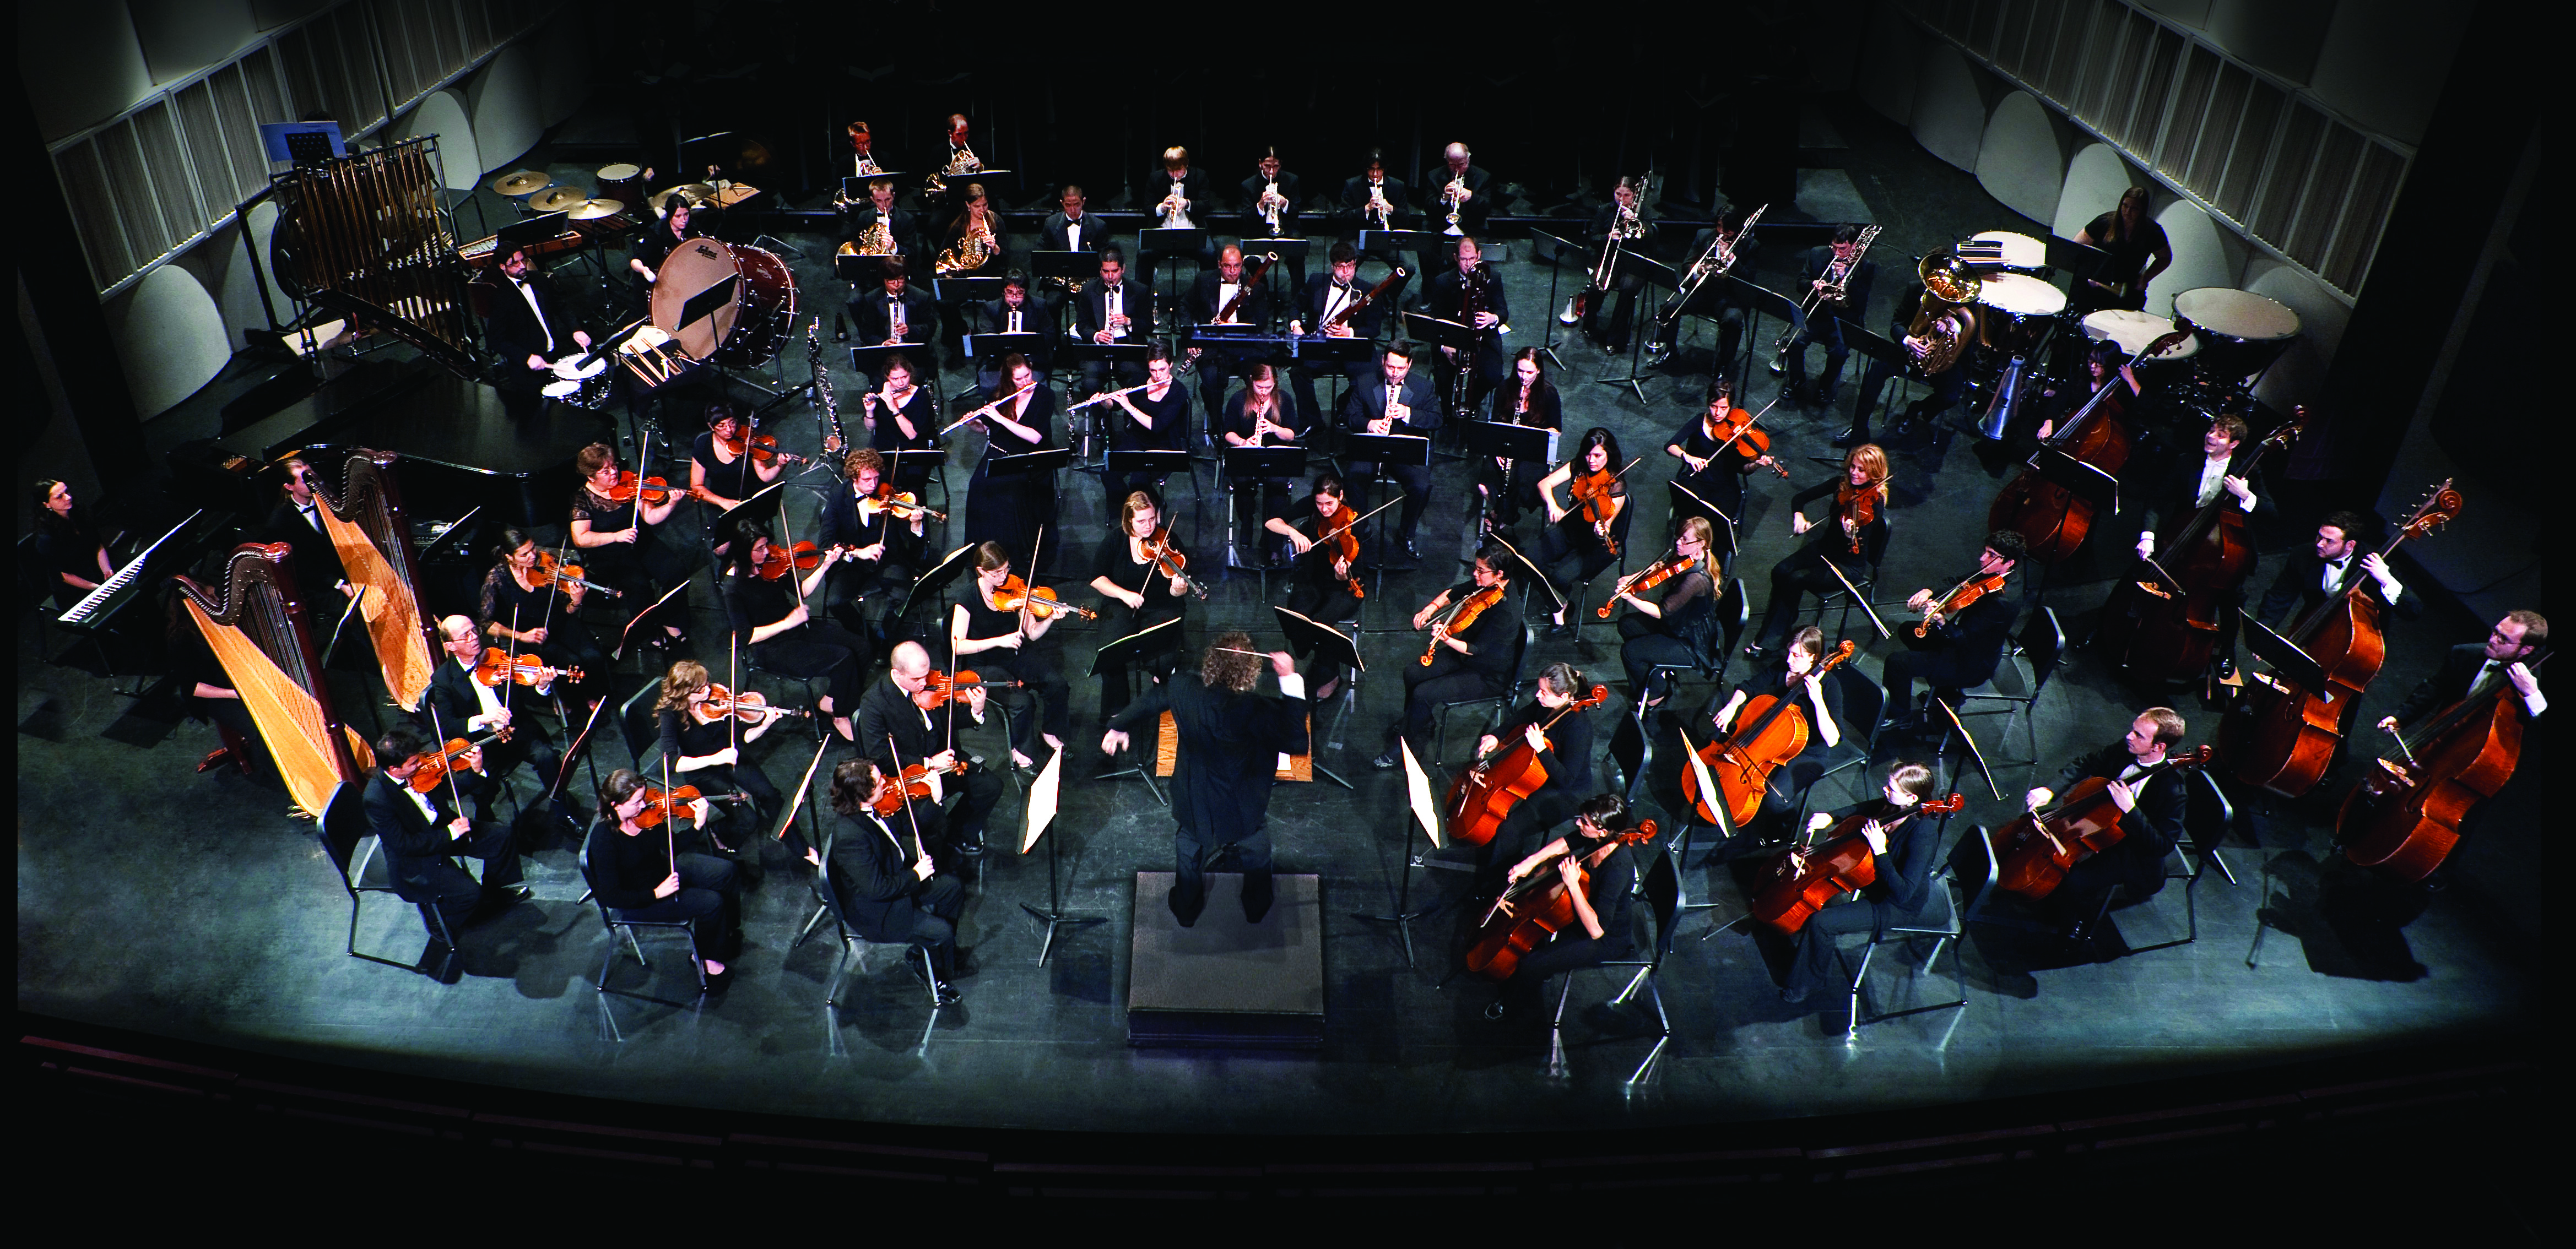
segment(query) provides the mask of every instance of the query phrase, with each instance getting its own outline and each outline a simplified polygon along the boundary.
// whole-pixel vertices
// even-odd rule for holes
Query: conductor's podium
[[[1193,927],[1184,928],[1173,918],[1166,898],[1175,876],[1168,872],[1138,872],[1135,883],[1128,1005],[1128,1039],[1131,1046],[1260,1049],[1307,1049],[1321,1047],[1325,1026],[1320,876],[1277,874],[1272,908],[1258,925],[1244,922],[1240,873],[1208,873],[1206,906]]]

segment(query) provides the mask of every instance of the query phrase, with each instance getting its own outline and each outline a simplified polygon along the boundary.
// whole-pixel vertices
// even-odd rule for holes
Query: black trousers
[[[1592,534],[1578,512],[1560,522],[1549,526],[1540,533],[1537,563],[1558,598],[1564,601],[1569,612],[1581,607],[1576,596],[1580,588],[1618,560]],[[1569,530],[1580,530],[1581,537]]]
[[[481,884],[447,857],[399,857],[388,860],[391,877],[398,896],[423,907],[435,907],[450,934],[459,932],[487,893],[494,893],[520,883],[523,878],[520,854],[508,823],[486,819],[473,822],[466,837],[449,842],[452,854],[481,859],[486,863]],[[439,934],[434,926],[429,931],[433,938]]]
[[[1474,480],[1488,501],[1485,505],[1498,526],[1507,527],[1517,524],[1524,511],[1543,511],[1536,483],[1546,474],[1546,466],[1534,461],[1512,461],[1508,470],[1490,457],[1479,457],[1475,462]]]
[[[1310,554],[1299,558],[1290,589],[1282,605],[1320,623],[1333,624],[1349,620],[1358,614],[1364,600],[1353,597],[1343,583],[1331,577],[1330,568],[1322,554]],[[1310,658],[1303,672],[1311,696],[1324,685],[1340,680],[1345,675],[1344,666],[1319,652]]]
[[[1788,367],[1793,376],[1804,377],[1808,345],[1821,343],[1826,349],[1826,369],[1816,380],[1816,390],[1829,403],[1837,395],[1841,378],[1849,353],[1839,317],[1829,312],[1820,311],[1809,317],[1791,341],[1787,350]]]
[[[690,927],[702,957],[725,962],[738,950],[741,929],[738,873],[734,864],[717,857],[684,852],[676,856],[675,867],[681,883],[678,892],[642,908],[619,909],[614,913],[621,919],[647,922],[686,922]]]
[[[1345,391],[1370,383],[1376,375],[1377,365],[1373,359],[1337,365],[1312,366],[1301,364],[1292,366],[1289,371],[1297,401],[1313,423],[1313,419],[1330,410],[1320,403],[1316,382],[1330,373],[1337,373],[1344,379]]]
[[[854,715],[863,690],[862,679],[872,664],[871,647],[865,638],[832,623],[810,619],[804,625],[752,648],[752,654],[765,669],[802,680],[826,679],[834,717]]]
[[[1272,846],[1265,827],[1234,842],[1218,842],[1201,830],[1178,828],[1175,834],[1175,881],[1166,898],[1173,914],[1185,926],[1192,926],[1205,906],[1205,872],[1231,849],[1235,868],[1243,874],[1242,899],[1246,920],[1257,921],[1270,907],[1274,894]]]
[[[484,745],[485,773],[498,783],[523,762],[528,764],[540,785],[549,790],[555,790],[561,767],[560,752],[551,738],[528,714],[513,714],[512,721],[513,736],[510,740],[489,742]],[[493,819],[492,807],[503,791],[503,786],[495,783],[476,796],[476,817],[479,821]]]
[[[1553,976],[1632,957],[1634,952],[1633,935],[1607,932],[1601,940],[1587,937],[1578,923],[1565,930],[1557,938],[1522,957],[1512,977],[1503,986],[1502,999],[1506,1012],[1513,1017],[1531,1017],[1544,1008],[1544,983]]]
[[[1825,906],[1810,917],[1800,929],[1784,987],[1790,997],[1802,1000],[1824,989],[1847,993],[1851,978],[1843,969],[1839,938],[1855,933],[1866,934],[1873,932],[1879,920],[1880,904],[1863,900]]]
[[[1969,370],[1964,356],[1947,370],[1926,379],[1931,391],[1926,397],[1909,408],[1908,419],[1928,419],[1936,417],[1958,403],[1964,390]],[[1866,438],[1883,393],[1898,371],[1892,364],[1873,359],[1865,370],[1861,390],[1855,408],[1853,429]]]
[[[1997,656],[1968,656],[1951,649],[1929,651],[1897,650],[1886,658],[1881,680],[1886,692],[1886,714],[1892,718],[1912,711],[1913,687],[1918,680],[1955,702],[1959,690],[1981,683],[1992,674]]]
[[[688,556],[657,539],[649,527],[636,543],[593,547],[576,556],[585,564],[587,578],[620,591],[619,596],[606,601],[607,612],[623,635],[640,640],[665,625],[685,629],[688,603],[684,592],[658,611],[651,610],[664,593],[690,579],[698,567]],[[650,612],[652,619],[639,620],[635,617]]]
[[[943,838],[953,848],[981,843],[989,813],[998,801],[1004,785],[997,774],[980,766],[971,766],[964,774],[943,776],[942,784],[947,803],[945,808],[925,798],[913,798],[908,803],[909,816],[898,813],[898,817],[887,821],[899,837],[910,837],[917,829],[924,838]]]
[[[1634,315],[1634,309],[1643,281],[1634,272],[1622,272],[1613,278],[1614,292],[1597,294],[1587,308],[1581,327],[1588,336],[1600,337],[1598,322],[1601,305],[1606,302],[1614,304],[1606,341],[1612,350],[1624,350]]]
[[[1429,465],[1415,466],[1390,466],[1386,473],[1405,493],[1398,510],[1402,537],[1407,542],[1413,541],[1429,497],[1432,481],[1432,471]],[[1348,466],[1351,474],[1350,486],[1355,493],[1367,494],[1380,468],[1375,462],[1355,461]],[[1377,504],[1372,498],[1364,511]]]
[[[1622,638],[1621,661],[1628,680],[1632,699],[1639,701],[1661,698],[1667,691],[1649,688],[1654,668],[1660,665],[1687,665],[1697,663],[1698,656],[1686,642],[1664,631],[1660,621],[1632,611],[1619,620],[1618,627]]]
[[[1024,682],[1021,688],[990,689],[990,694],[1008,711],[1011,725],[1011,748],[1036,759],[1041,757],[1041,732],[1062,741],[1070,737],[1069,686],[1063,675],[1061,655],[1050,643],[1024,643],[1019,652],[995,651],[973,657],[976,671],[989,686],[1014,681]]]
[[[1142,612],[1130,612],[1122,606],[1113,606],[1103,610],[1101,636],[1112,641],[1128,636],[1178,615],[1176,610],[1155,608],[1149,599],[1149,608]],[[1125,662],[1103,662],[1098,671],[1103,722],[1114,717],[1131,702],[1129,667]],[[1173,648],[1143,659],[1145,670],[1158,680],[1176,669],[1179,650],[1176,637]]]
[[[726,842],[735,850],[748,849],[782,808],[782,796],[757,765],[747,761],[737,764],[702,768],[673,776],[674,782],[696,785],[702,793],[715,794],[738,792],[750,797],[751,802],[724,804],[717,806],[727,830]],[[800,835],[792,828],[788,833],[792,853],[801,858],[806,847]]]
[[[1784,644],[1791,624],[1801,610],[1803,595],[1811,592],[1821,597],[1842,589],[1842,583],[1826,566],[1829,562],[1839,566],[1855,564],[1858,558],[1849,554],[1847,541],[1841,537],[1840,527],[1828,521],[1822,536],[1812,540],[1774,565],[1770,573],[1771,593],[1757,636],[1758,644],[1773,650]],[[1845,572],[1857,582],[1858,570],[1845,566]]]
[[[962,913],[966,889],[955,876],[937,875],[919,883],[909,900],[912,907],[908,915],[898,910],[876,929],[858,934],[865,940],[910,943],[928,950],[936,975],[945,980],[954,970],[956,932],[955,921]],[[846,893],[840,898],[845,915],[856,910]]]
[[[1499,694],[1500,679],[1490,679],[1467,665],[1467,661],[1445,645],[1439,648],[1432,664],[1427,666],[1412,662],[1403,663],[1406,702],[1402,720],[1388,732],[1390,745],[1399,735],[1409,742],[1418,758],[1428,759],[1425,750],[1433,729],[1435,708],[1443,704]]]

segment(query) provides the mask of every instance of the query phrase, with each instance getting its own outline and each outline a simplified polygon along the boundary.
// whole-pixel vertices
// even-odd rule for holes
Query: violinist
[[[399,897],[425,908],[435,907],[451,935],[463,927],[480,907],[525,899],[520,854],[507,824],[489,819],[469,820],[455,806],[460,796],[474,796],[480,805],[492,787],[480,746],[470,750],[446,768],[448,778],[426,793],[411,784],[427,757],[436,753],[427,737],[405,724],[397,724],[373,745],[379,769],[367,782],[363,803],[368,825],[387,855],[390,878]],[[481,883],[452,861],[459,855],[485,860]],[[431,925],[428,935],[436,941],[441,929]]]
[[[709,403],[705,416],[707,431],[699,435],[691,447],[689,494],[721,510],[730,511],[771,482],[777,481],[786,463],[774,455],[766,458],[752,455],[751,425],[738,406],[725,400]]]
[[[1575,814],[1573,830],[1518,861],[1506,872],[1506,887],[1538,871],[1560,872],[1576,921],[1545,945],[1520,958],[1513,975],[1504,983],[1498,1000],[1487,1008],[1485,1018],[1496,1023],[1535,1020],[1543,1011],[1543,988],[1548,977],[1631,957],[1635,945],[1631,897],[1639,877],[1633,852],[1618,837],[1635,823],[1625,803],[1617,794],[1603,793],[1587,799]]]
[[[897,776],[906,768],[923,769],[917,784],[928,790],[907,795],[908,814],[899,812],[888,821],[908,835],[916,828],[970,857],[984,854],[983,835],[988,815],[1004,789],[1000,777],[957,752],[954,740],[960,716],[982,713],[987,701],[987,690],[975,685],[941,705],[925,707],[919,698],[931,690],[934,667],[927,652],[918,642],[904,641],[892,648],[886,679],[871,685],[860,703],[856,719],[863,738],[859,750],[886,776]]]
[[[2124,904],[2140,903],[2163,888],[2166,858],[2183,834],[2189,781],[2182,771],[2166,770],[2147,775],[2186,734],[2186,720],[2173,708],[2153,707],[2138,714],[2120,744],[2100,749],[2071,762],[2060,774],[2067,785],[2091,778],[2107,778],[2106,793],[2121,812],[2122,836],[2109,850],[2076,862],[2042,904],[2057,919],[2069,943],[2080,943],[2113,887],[2122,888]],[[2053,801],[2057,793],[2042,785],[2025,794],[2025,810],[2038,811]]]
[[[542,724],[531,715],[522,714],[522,699],[545,693],[507,681],[497,686],[484,684],[476,675],[488,648],[471,618],[449,615],[438,622],[447,659],[438,663],[426,692],[426,703],[413,724],[426,735],[443,732],[450,737],[472,737],[505,728],[509,738],[491,742],[481,751],[487,775],[497,782],[505,778],[524,761],[542,786],[555,796],[555,813],[569,820],[573,816],[558,789],[561,756]],[[489,819],[491,791],[476,795],[478,818]]]
[[[584,577],[624,591],[614,603],[630,611],[647,611],[669,588],[688,581],[693,571],[689,560],[655,537],[677,507],[682,492],[666,488],[658,504],[645,499],[638,483],[618,467],[614,451],[606,444],[592,443],[576,454],[575,468],[581,481],[570,504],[570,539],[586,569]],[[647,645],[669,646],[684,637],[685,594],[648,621],[627,623],[627,633],[640,632]]]
[[[1883,669],[1887,732],[1935,734],[1948,725],[1945,718],[1917,714],[1913,702],[1914,682],[1923,681],[1935,696],[1956,707],[1961,691],[1987,681],[2000,663],[2018,613],[2018,593],[2007,581],[2025,552],[2025,540],[2013,529],[1989,533],[1974,571],[1947,592],[1926,587],[1907,599],[1907,610],[1927,613],[1947,605],[1919,636],[1912,626],[1897,630],[1908,648],[1890,653]]]
[[[1376,769],[1392,769],[1399,765],[1398,738],[1410,744],[1417,759],[1425,759],[1436,707],[1448,703],[1505,694],[1523,636],[1518,606],[1511,596],[1506,570],[1509,553],[1497,544],[1478,551],[1468,581],[1442,591],[1412,617],[1413,629],[1430,631],[1429,663],[1402,664],[1407,697],[1401,719],[1387,727],[1385,750],[1371,762]],[[1461,619],[1473,607],[1473,619]]]
[[[497,645],[516,654],[536,653],[550,667],[573,667],[583,669],[585,690],[602,688],[610,663],[593,630],[578,617],[590,593],[583,582],[568,583],[567,565],[517,529],[505,529],[492,551],[497,561],[482,584],[477,617],[484,635]]]
[[[729,536],[729,551],[717,581],[718,596],[736,647],[745,657],[771,672],[801,680],[827,679],[828,691],[815,705],[845,741],[855,740],[849,713],[861,694],[862,674],[871,666],[869,641],[835,624],[815,619],[810,604],[842,554],[839,547],[814,555],[811,571],[800,569],[788,548],[777,545],[759,524],[735,525]]]
[[[1226,401],[1220,431],[1227,446],[1240,448],[1297,446],[1305,431],[1304,423],[1285,401],[1281,370],[1271,364],[1256,362],[1243,367],[1244,386]],[[1260,529],[1286,512],[1291,481],[1288,477],[1231,480],[1228,487],[1237,494],[1258,490],[1258,507],[1237,509],[1248,529]]]
[[[1763,811],[1784,813],[1795,805],[1797,796],[1820,777],[1841,753],[1843,702],[1842,684],[1820,671],[1826,648],[1821,628],[1812,625],[1800,628],[1781,653],[1782,671],[1747,676],[1721,702],[1713,694],[1708,708],[1710,724],[1701,730],[1720,739],[1735,732],[1739,714],[1752,697],[1765,695],[1788,700],[1793,711],[1806,719],[1809,730],[1805,747],[1784,766],[1770,771]]]
[[[1888,541],[1888,480],[1891,472],[1886,452],[1872,443],[1850,449],[1837,477],[1792,495],[1792,533],[1809,536],[1800,548],[1774,565],[1770,573],[1771,595],[1755,639],[1745,650],[1747,656],[1761,661],[1784,639],[1806,593],[1827,596],[1844,586],[1824,565],[1831,563],[1857,582],[1877,566]],[[1830,516],[1821,524],[1809,521],[1804,509],[1814,501],[1831,498]]]
[[[1356,590],[1354,562],[1358,534],[1341,532],[1354,521],[1341,479],[1327,472],[1315,478],[1310,494],[1265,523],[1268,530],[1285,538],[1294,549],[1289,591],[1283,606],[1317,622],[1333,625],[1356,616],[1363,601]],[[1318,704],[1337,691],[1343,672],[1318,653],[1304,675]]]
[[[1614,598],[1633,610],[1620,619],[1621,657],[1632,699],[1649,708],[1660,705],[1670,689],[1650,689],[1651,678],[1658,665],[1716,665],[1724,643],[1716,611],[1720,566],[1711,550],[1715,535],[1707,517],[1684,517],[1674,541],[1673,557],[1683,568],[1664,580],[1660,598],[1650,602],[1634,590],[1622,589]]]
[[[71,486],[58,480],[40,479],[34,483],[34,530],[37,555],[50,576],[48,580],[57,608],[69,608],[112,577],[115,569],[103,542],[86,516],[76,511]]]
[[[885,456],[873,448],[861,448],[844,457],[842,481],[836,482],[822,503],[815,540],[819,546],[843,552],[826,581],[824,603],[846,627],[865,633],[863,605],[868,596],[902,591],[909,587],[928,517],[918,510],[906,521],[883,507],[895,492],[885,478]]]
[[[2422,615],[2422,596],[2410,594],[2381,554],[2361,549],[2371,522],[2349,510],[2331,513],[2320,522],[2311,548],[2293,554],[2263,598],[2256,618],[2277,628],[2284,618],[2301,619],[2328,600],[2365,581],[2364,592],[2372,596],[2387,614],[2408,620]]]
[[[1725,521],[1721,533],[1731,536],[1733,523],[1744,515],[1747,492],[1746,478],[1759,469],[1772,468],[1778,462],[1764,449],[1767,439],[1758,426],[1746,428],[1752,414],[1732,405],[1733,382],[1722,374],[1713,381],[1705,411],[1678,428],[1665,447],[1666,454],[1682,462],[1672,479],[1691,493],[1675,501],[1679,515],[1706,515]],[[1721,561],[1733,558],[1731,542],[1719,548]],[[1723,518],[1710,514],[1711,507],[1726,514]]]
[[[1191,404],[1188,390],[1178,384],[1171,349],[1158,340],[1148,345],[1143,391],[1122,393],[1112,390],[1109,402],[1120,410],[1112,419],[1111,449],[1119,451],[1186,451]],[[1105,473],[1103,479],[1110,498],[1122,500],[1132,493],[1144,492],[1160,506],[1162,478],[1144,473]]]
[[[670,811],[651,801],[652,787],[634,770],[620,768],[601,782],[599,819],[592,825],[583,850],[589,885],[600,903],[622,920],[689,924],[710,991],[730,984],[727,962],[741,945],[740,886],[736,865],[717,857],[678,851],[667,823],[686,814],[703,827],[709,815],[705,800]]]
[[[993,476],[993,462],[1004,457],[1040,451],[1054,446],[1055,391],[1045,385],[1025,357],[1015,352],[1004,356],[1005,389],[979,411],[987,440],[966,494],[963,538],[970,543],[995,541],[1012,551],[1033,551],[1039,531],[1053,522],[1058,503],[1052,474],[1038,473],[999,478]]]
[[[1162,526],[1162,514],[1148,495],[1132,492],[1121,505],[1119,532],[1101,542],[1095,561],[1091,587],[1120,606],[1103,612],[1102,632],[1113,639],[1127,637],[1168,620],[1178,619],[1192,590],[1185,575],[1172,575],[1148,549],[1158,538],[1187,560],[1177,541]],[[1103,719],[1116,716],[1131,698],[1126,664],[1113,662],[1099,670]],[[1152,674],[1157,681],[1172,671],[1174,649],[1151,659]]]
[[[1358,284],[1359,252],[1345,240],[1331,246],[1328,271],[1303,280],[1291,315],[1290,332],[1299,335],[1313,333],[1332,338],[1355,338],[1374,341],[1383,328],[1386,313],[1400,293],[1401,278],[1389,285],[1387,292],[1336,323],[1335,319],[1370,294],[1370,288]],[[1301,411],[1316,415],[1328,410],[1319,401],[1315,382],[1327,369],[1340,373],[1349,388],[1365,384],[1377,371],[1373,363],[1364,358],[1336,364],[1301,355],[1290,371]]]
[[[829,804],[842,821],[833,839],[828,877],[853,936],[865,941],[917,945],[930,954],[934,991],[944,1005],[959,1000],[949,982],[957,973],[956,923],[965,904],[965,888],[956,876],[940,874],[902,807],[889,819],[872,810],[869,799],[887,782],[875,763],[865,757],[840,761],[830,775]]]
[[[1543,787],[1515,804],[1487,847],[1488,861],[1498,866],[1519,861],[1543,835],[1575,816],[1582,803],[1594,790],[1592,759],[1595,732],[1585,712],[1558,715],[1588,691],[1582,673],[1566,662],[1550,663],[1533,686],[1532,701],[1515,712],[1494,732],[1480,736],[1476,752],[1480,759],[1493,757],[1517,743],[1529,744],[1548,776]]]
[[[1459,238],[1455,264],[1428,280],[1422,299],[1432,316],[1469,326],[1477,332],[1465,402],[1468,407],[1478,406],[1486,393],[1502,383],[1506,371],[1501,339],[1509,315],[1503,281],[1481,265],[1481,250],[1475,237]],[[1454,359],[1455,348],[1443,347],[1443,359],[1452,377],[1460,362]]]
[[[1857,899],[1845,895],[1808,917],[1797,932],[1795,949],[1780,998],[1790,1004],[1802,1004],[1821,989],[1845,989],[1850,979],[1834,974],[1841,957],[1837,939],[1847,934],[1874,932],[1884,923],[1917,910],[1931,882],[1939,824],[1900,818],[1920,805],[1933,788],[1934,772],[1922,763],[1900,761],[1889,767],[1880,799],[1809,816],[1808,832],[1821,832],[1855,820],[1875,865],[1876,881],[1859,891]],[[1791,849],[1781,870],[1792,873],[1807,860],[1807,849]]]
[[[929,292],[911,287],[906,260],[899,256],[884,260],[880,291],[852,297],[847,310],[855,327],[857,341],[867,345],[912,347],[927,361],[935,355],[931,344],[938,327],[939,309]]]
[[[862,424],[870,433],[870,446],[877,451],[900,456],[893,479],[897,490],[917,493],[923,489],[935,461],[940,459],[936,437],[939,426],[936,405],[927,389],[917,384],[915,365],[904,353],[889,353],[882,363],[882,378],[875,389],[862,393]]]
[[[1043,641],[1061,614],[1042,616],[1031,610],[1000,605],[1008,583],[1017,587],[1014,594],[1025,597],[1030,587],[1012,575],[1011,555],[998,544],[987,540],[976,551],[973,593],[952,609],[949,635],[952,653],[960,663],[971,662],[987,687],[998,690],[1013,730],[1010,746],[1014,766],[1031,768],[1043,717],[1043,740],[1050,749],[1060,749],[1069,731],[1069,689],[1062,674],[1062,658],[1055,643]],[[973,710],[978,724],[984,719],[980,705]],[[1042,707],[1031,707],[1033,697]]]
[[[1166,900],[1179,924],[1193,927],[1205,904],[1204,872],[1230,849],[1242,874],[1241,900],[1246,923],[1260,923],[1273,902],[1272,858],[1265,817],[1280,755],[1310,753],[1309,703],[1290,653],[1256,654],[1248,634],[1231,630],[1218,634],[1203,654],[1196,679],[1178,676],[1112,716],[1101,742],[1103,754],[1113,755],[1130,745],[1131,732],[1148,732],[1166,710],[1173,716],[1177,746],[1171,807],[1175,820],[1175,880]],[[1281,697],[1275,700],[1253,692],[1265,658],[1279,685]]]
[[[758,835],[780,811],[783,798],[756,763],[747,758],[746,749],[782,718],[772,715],[744,725],[732,709],[711,703],[715,687],[705,666],[691,659],[675,661],[661,681],[655,709],[661,755],[668,763],[668,783],[692,785],[708,793],[738,792],[750,797],[750,803],[729,805],[725,818],[730,835],[718,848],[733,850],[755,845]],[[801,857],[808,849],[791,824],[792,851]]]
[[[1624,480],[1616,476],[1625,467],[1615,435],[1604,427],[1588,429],[1574,455],[1536,484],[1549,524],[1541,533],[1536,564],[1560,600],[1548,633],[1558,637],[1568,632],[1567,613],[1581,607],[1574,599],[1581,587],[1619,559],[1615,548],[1625,540],[1633,516]],[[1565,489],[1567,502],[1560,506],[1558,490]]]
[[[1804,260],[1804,288],[1794,292],[1800,299],[1814,301],[1791,342],[1770,362],[1771,373],[1789,375],[1782,392],[1813,400],[1817,406],[1831,407],[1838,396],[1840,381],[1849,353],[1841,325],[1846,320],[1857,322],[1866,314],[1878,263],[1866,257],[1860,243],[1861,227],[1846,223],[1837,228],[1828,245],[1810,249]],[[1804,367],[1808,346],[1819,343],[1826,348],[1826,369],[1810,385]]]
[[[2383,730],[2411,728],[2431,714],[2466,699],[2475,689],[2492,681],[2509,681],[2529,716],[2537,718],[2549,705],[2527,660],[2545,644],[2549,627],[2541,613],[2519,608],[2498,620],[2482,643],[2469,643],[2449,648],[2440,667],[2413,690],[2394,713],[2378,722]]]
[[[1543,373],[1541,348],[1525,347],[1514,354],[1511,378],[1495,391],[1491,418],[1494,423],[1555,430],[1562,430],[1562,403],[1554,384]],[[1478,460],[1473,477],[1488,524],[1509,527],[1517,523],[1524,509],[1538,504],[1540,491],[1536,483],[1540,462],[1497,459]]]
[[[1354,386],[1345,398],[1343,413],[1344,428],[1358,433],[1431,437],[1442,423],[1438,400],[1428,379],[1414,372],[1415,347],[1400,340],[1389,345],[1382,354],[1378,376],[1370,384]],[[1432,486],[1432,471],[1429,466],[1392,465],[1387,470],[1405,493],[1398,514],[1408,557],[1420,559],[1414,538]],[[1353,481],[1376,477],[1379,466],[1373,461],[1359,460],[1347,464]]]

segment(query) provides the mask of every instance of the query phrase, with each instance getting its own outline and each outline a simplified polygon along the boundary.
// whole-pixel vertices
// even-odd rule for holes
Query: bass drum
[[[2201,331],[2200,368],[2211,377],[2238,382],[2264,372],[2299,337],[2302,327],[2298,313],[2277,301],[2241,290],[2214,287],[2189,290],[2174,296],[2174,316],[2192,323]]]
[[[686,356],[734,367],[754,367],[775,358],[790,336],[797,311],[797,292],[792,274],[781,258],[762,248],[699,237],[679,244],[665,259],[650,298],[650,320]]]

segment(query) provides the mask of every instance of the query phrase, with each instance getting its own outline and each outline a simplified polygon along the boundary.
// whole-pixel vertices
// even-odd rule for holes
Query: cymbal
[[[529,200],[530,207],[540,212],[550,212],[568,209],[585,202],[588,198],[579,188],[563,185],[557,185],[542,191]]]
[[[589,199],[572,206],[568,212],[569,219],[577,221],[592,220],[611,216],[622,211],[625,206],[621,201],[610,199]]]
[[[504,176],[490,184],[490,189],[495,193],[514,198],[524,196],[543,189],[551,184],[551,179],[543,173],[531,170],[518,170]]]
[[[674,196],[684,196],[693,207],[715,198],[717,192],[713,186],[705,183],[690,183],[668,188],[652,196],[649,201],[656,210],[667,212],[669,200]]]

